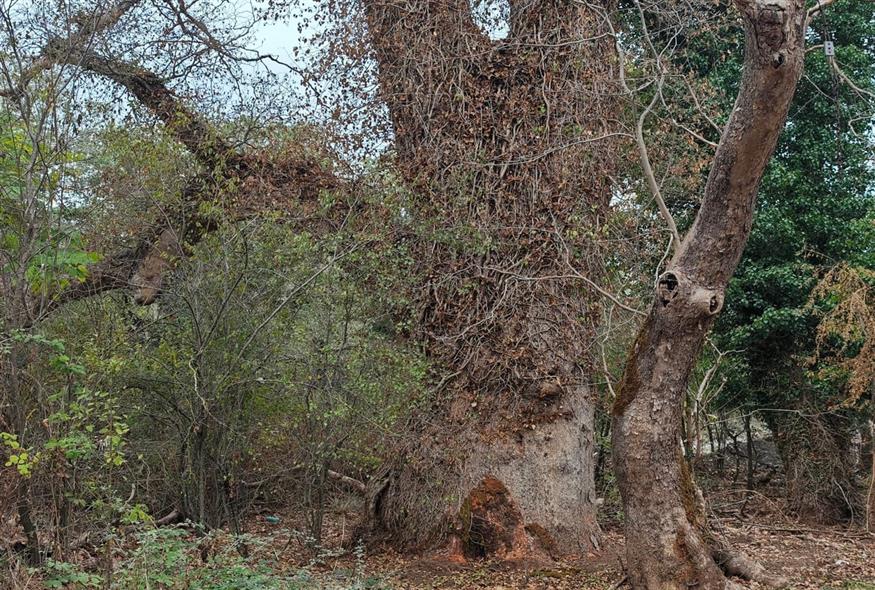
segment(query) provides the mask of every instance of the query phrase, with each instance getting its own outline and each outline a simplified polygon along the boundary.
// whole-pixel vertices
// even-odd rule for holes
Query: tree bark
[[[30,566],[38,566],[43,563],[43,559],[37,533],[37,529],[32,517],[32,512],[30,500],[30,487],[26,481],[22,480],[19,484],[18,489],[18,498],[16,504],[20,524],[24,533],[27,545],[26,550],[27,561]]]
[[[425,283],[419,294],[418,334],[432,362],[453,378],[445,380],[429,406],[413,422],[404,448],[371,487],[372,524],[408,545],[420,545],[455,534],[465,555],[518,555],[534,548],[551,553],[583,552],[597,542],[593,478],[595,397],[588,387],[591,370],[590,347],[597,307],[571,272],[578,272],[597,282],[601,275],[596,238],[610,199],[609,176],[616,163],[613,125],[618,105],[616,66],[605,7],[564,2],[511,2],[508,37],[493,41],[474,24],[467,0],[365,1],[369,33],[378,64],[381,95],[388,107],[395,133],[396,163],[416,197],[414,215],[420,229],[415,247]]]
[[[434,224],[428,229],[434,239],[421,242],[423,266],[432,270],[422,291],[420,332],[432,357],[457,377],[413,431],[420,444],[404,463],[409,473],[423,473],[422,458],[431,452],[459,491],[453,499],[438,501],[440,516],[460,509],[470,491],[491,473],[503,477],[531,525],[526,535],[545,544],[579,551],[592,545],[596,532],[592,475],[593,400],[588,389],[588,348],[596,306],[582,304],[578,279],[567,278],[571,269],[597,281],[600,271],[593,241],[611,196],[607,180],[616,160],[608,149],[618,93],[611,86],[616,77],[605,11],[563,3],[513,1],[509,39],[493,43],[472,21],[467,1],[414,1],[403,4],[373,0],[366,5],[384,94],[394,124],[398,161],[420,198],[417,217]],[[131,246],[93,266],[87,280],[39,304],[31,323],[61,303],[133,283],[138,303],[150,304],[161,290],[164,276],[183,252],[194,204],[214,194],[227,179],[240,189],[240,201],[228,204],[235,210],[252,210],[249,197],[279,197],[289,207],[342,183],[313,158],[275,164],[257,154],[240,154],[168,87],[159,75],[94,49],[93,37],[108,29],[136,2],[122,1],[83,24],[66,39],[53,40],[11,94],[23,91],[35,73],[61,62],[110,79],[130,91],[200,163],[205,177],[195,180],[175,226],[156,222]],[[396,491],[381,491],[382,523],[392,523],[409,508]],[[413,538],[423,538],[423,527],[407,514],[401,527]],[[446,445],[446,433],[431,425],[450,422],[454,443]],[[427,499],[411,498],[418,508],[446,492],[437,488]],[[554,482],[549,494],[538,496],[542,479]]]
[[[738,0],[746,32],[744,71],[737,100],[716,152],[699,212],[679,251],[659,280],[651,309],[630,352],[613,411],[613,443],[615,468],[624,505],[629,577],[632,588],[669,590],[690,588],[721,589],[730,585],[720,568],[735,564],[708,526],[701,500],[685,462],[680,443],[683,399],[691,371],[716,316],[723,304],[723,293],[739,261],[750,230],[758,185],[778,139],[803,67],[806,12],[801,0]]]
[[[869,479],[865,507],[866,511],[865,518],[865,530],[868,532],[875,532],[875,420],[868,420],[869,442],[869,454],[870,462]],[[873,392],[873,398],[875,398],[875,392]]]

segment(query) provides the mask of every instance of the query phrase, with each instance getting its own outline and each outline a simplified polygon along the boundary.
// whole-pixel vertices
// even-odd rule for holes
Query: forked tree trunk
[[[737,559],[729,559],[721,542],[710,532],[697,489],[686,466],[680,444],[682,405],[691,370],[700,352],[707,333],[723,304],[724,291],[739,261],[750,230],[758,186],[782,128],[803,67],[806,11],[802,0],[737,0],[746,31],[744,72],[737,100],[716,152],[699,213],[679,251],[657,283],[653,304],[632,348],[613,409],[613,446],[616,472],[625,510],[629,579],[633,588],[653,590],[722,589],[730,585],[721,569],[737,565]]]
[[[596,239],[610,199],[609,177],[616,161],[612,129],[619,93],[606,10],[585,3],[511,1],[508,37],[493,41],[474,23],[467,0],[370,0],[365,3],[371,40],[379,68],[380,87],[395,129],[396,161],[415,197],[414,215],[419,232],[415,248],[425,282],[419,296],[418,332],[432,361],[453,378],[445,381],[429,407],[421,410],[409,431],[407,444],[371,489],[373,524],[404,543],[418,545],[455,535],[464,556],[521,555],[531,549],[552,553],[580,553],[598,542],[593,478],[595,397],[588,387],[595,307],[576,271],[597,282],[601,275]]]

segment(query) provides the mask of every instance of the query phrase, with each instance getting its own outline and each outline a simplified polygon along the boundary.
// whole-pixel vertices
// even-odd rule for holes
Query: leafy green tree
[[[71,195],[75,181],[78,156],[69,147],[64,111],[55,105],[51,89],[42,88],[31,100],[0,101],[0,350],[0,429],[15,437],[16,444],[31,448],[31,438],[40,436],[28,423],[44,400],[39,376],[30,375],[34,339],[41,336],[32,329],[59,290],[83,280],[96,257],[87,250],[74,220],[77,205]],[[19,480],[16,502],[19,519],[25,531],[29,560],[35,563],[43,558],[38,547],[35,520],[32,515],[29,473],[22,473],[19,463]],[[5,63],[0,59],[0,70],[5,71]]]
[[[408,329],[403,308],[411,261],[402,244],[393,244],[372,227],[349,223],[355,232],[339,231],[315,238],[291,225],[268,220],[239,223],[217,220],[221,227],[189,250],[155,305],[132,310],[127,299],[110,296],[65,308],[52,323],[55,330],[73,341],[91,369],[95,386],[121,391],[130,415],[132,454],[141,458],[142,468],[156,475],[141,495],[157,515],[173,512],[211,528],[227,525],[236,530],[242,512],[279,492],[286,503],[290,486],[298,491],[314,542],[318,543],[329,490],[336,482],[362,490],[364,477],[384,459],[385,442],[417,396],[425,369],[418,353],[402,335]],[[380,194],[375,197],[386,208],[392,199]]]
[[[846,516],[856,509],[854,463],[849,447],[862,410],[871,410],[863,399],[848,408],[847,376],[829,378],[812,361],[823,308],[811,304],[815,285],[834,268],[841,264],[870,270],[875,268],[875,169],[870,158],[875,144],[871,131],[875,84],[875,7],[869,2],[844,1],[826,9],[812,29],[804,79],[800,83],[784,133],[760,188],[759,207],[745,255],[727,294],[727,307],[717,327],[718,340],[725,348],[744,350],[731,369],[723,399],[747,412],[758,411],[772,430],[784,462],[791,505],[801,517],[831,520]],[[707,80],[730,96],[733,92],[737,52],[722,53],[715,49]],[[835,58],[826,55],[821,45],[830,40],[835,43]]]

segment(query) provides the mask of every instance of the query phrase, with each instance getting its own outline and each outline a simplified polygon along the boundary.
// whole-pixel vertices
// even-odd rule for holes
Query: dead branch
[[[367,492],[367,485],[361,481],[332,470],[328,470],[327,474],[330,478],[343,484],[364,496]]]

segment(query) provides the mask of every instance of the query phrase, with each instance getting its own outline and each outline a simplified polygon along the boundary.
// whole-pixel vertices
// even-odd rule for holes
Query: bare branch
[[[357,492],[363,495],[367,493],[367,486],[364,482],[332,470],[328,470],[327,473],[328,477],[345,485]]]
[[[642,113],[637,117],[635,132],[635,139],[640,162],[645,179],[652,196],[657,204],[659,211],[673,238],[672,242],[675,252],[680,248],[681,240],[676,224],[666,204],[655,176],[650,159],[644,134],[644,124],[660,96],[665,74],[661,63],[659,54],[650,41],[645,18],[640,3],[636,2],[641,20],[649,46],[655,57],[659,75],[657,82],[657,89],[651,101]],[[625,77],[625,54],[622,45],[611,24],[611,31],[614,37],[619,61],[620,80],[625,92],[634,100],[634,92],[628,84]]]
[[[214,129],[196,113],[187,108],[161,78],[152,72],[129,63],[108,59],[87,49],[60,46],[46,50],[46,57],[57,63],[64,63],[82,68],[110,79],[125,88],[165,124],[168,131],[206,166],[211,170],[221,167],[225,169],[239,169],[245,166],[243,159],[225,140],[218,136]]]
[[[77,17],[78,30],[66,39],[54,39],[50,41],[44,53],[26,69],[22,72],[16,85],[6,89],[0,89],[0,97],[13,97],[24,92],[26,87],[35,77],[59,63],[52,55],[63,54],[71,49],[80,51],[90,46],[97,35],[111,28],[132,8],[138,4],[141,0],[121,0],[108,9],[91,14]]]
[[[640,161],[645,179],[662,217],[673,237],[673,248],[676,253],[681,245],[681,238],[674,220],[666,204],[655,176],[651,163],[643,131],[645,121],[652,109],[659,95],[657,91],[648,107],[640,115],[637,120],[635,137]],[[662,85],[662,77],[658,85]]]
[[[822,12],[827,7],[835,3],[837,0],[818,0],[816,5],[810,8],[807,13],[807,21],[809,21],[816,16]]]
[[[832,68],[841,81],[845,83],[851,90],[864,100],[869,101],[875,101],[875,93],[869,90],[860,87],[841,69],[836,59],[832,56],[828,59]]]

